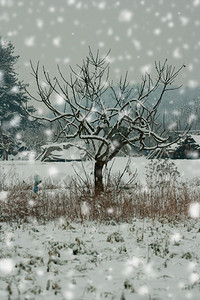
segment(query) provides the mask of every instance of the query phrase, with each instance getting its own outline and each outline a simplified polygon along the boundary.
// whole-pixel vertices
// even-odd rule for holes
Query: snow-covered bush
[[[149,164],[146,167],[146,182],[149,189],[157,189],[159,190],[165,188],[169,188],[173,187],[178,184],[178,180],[180,176],[180,174],[175,164],[168,159],[160,159],[158,160],[151,160]]]

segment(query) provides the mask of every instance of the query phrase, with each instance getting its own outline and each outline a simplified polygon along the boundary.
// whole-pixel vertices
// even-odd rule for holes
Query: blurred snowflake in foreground
[[[64,294],[64,296],[66,300],[70,300],[74,298],[73,296],[74,296],[72,291],[68,290],[70,291],[66,291]]]
[[[55,47],[60,47],[61,45],[61,37],[55,37],[52,42]]]
[[[44,21],[41,19],[37,19],[36,22],[38,28],[42,28],[44,24]]]
[[[16,127],[20,125],[21,118],[20,115],[15,115],[14,117],[10,122],[10,127]]]
[[[132,14],[133,15],[131,11],[129,10],[122,10],[120,13],[119,17],[119,21],[122,22],[130,22],[132,18]]]
[[[198,85],[198,81],[194,80],[189,80],[188,85],[189,88],[196,88]]]
[[[200,5],[200,0],[194,0],[193,3],[194,6],[196,6]]]
[[[180,241],[181,237],[180,233],[174,233],[171,237],[172,242],[176,242],[175,243]]]
[[[12,272],[14,268],[14,263],[12,259],[8,258],[3,258],[5,259],[1,259],[0,262],[0,271],[2,271],[2,272],[7,274]]]
[[[0,0],[0,5],[5,6],[9,6],[7,7],[13,6],[13,0]]]
[[[139,295],[145,295],[149,294],[149,290],[147,286],[145,285],[144,285],[140,287],[138,291]]]
[[[31,36],[25,39],[25,44],[27,47],[31,47],[35,46],[35,37],[33,36]]]
[[[9,191],[1,191],[0,194],[0,201],[6,201],[7,200],[8,192]]]
[[[195,273],[193,273],[189,276],[191,277],[189,278],[191,283],[193,284],[197,282],[200,278],[199,274]]]
[[[88,216],[90,212],[90,208],[89,205],[85,202],[83,202],[81,206],[81,210],[82,214],[87,216],[87,214]]]
[[[48,171],[50,176],[55,175],[58,173],[58,169],[55,167],[50,167]]]
[[[195,202],[191,204],[190,203],[189,209],[189,213],[190,217],[195,218],[199,218],[200,216],[200,203],[196,202]]]

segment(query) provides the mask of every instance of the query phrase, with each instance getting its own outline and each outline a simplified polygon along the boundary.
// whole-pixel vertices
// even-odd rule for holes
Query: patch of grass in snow
[[[35,299],[39,300],[48,299],[81,299],[85,300],[102,299],[168,299],[172,298],[187,300],[190,292],[190,299],[199,300],[200,275],[199,270],[199,251],[198,247],[200,237],[197,233],[200,222],[193,219],[180,223],[174,221],[170,223],[165,220],[160,221],[146,219],[142,220],[134,219],[131,224],[121,223],[115,226],[111,225],[97,224],[97,222],[87,222],[82,225],[75,223],[70,224],[66,219],[62,218],[59,222],[49,222],[45,225],[24,224],[20,225],[3,223],[0,232],[0,299]],[[123,247],[127,251],[120,251]]]

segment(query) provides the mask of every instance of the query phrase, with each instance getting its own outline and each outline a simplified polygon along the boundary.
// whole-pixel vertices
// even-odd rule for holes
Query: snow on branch
[[[168,91],[175,89],[172,84],[182,69],[185,65],[176,70],[173,66],[167,64],[167,59],[163,64],[160,62],[155,62],[155,67],[157,75],[154,83],[150,74],[146,73],[142,78],[141,84],[138,86],[137,95],[133,95],[133,89],[128,82],[128,73],[121,77],[116,87],[110,79],[108,58],[110,51],[105,55],[101,57],[99,49],[95,54],[89,46],[89,52],[87,57],[83,60],[82,65],[77,65],[76,68],[70,67],[71,73],[67,79],[58,65],[58,76],[51,77],[47,70],[43,66],[42,73],[46,84],[42,84],[39,77],[39,61],[35,68],[31,62],[32,75],[34,76],[37,89],[37,97],[31,95],[32,99],[42,102],[53,114],[55,117],[49,118],[42,116],[33,115],[34,118],[43,120],[58,124],[58,128],[56,140],[60,138],[71,139],[75,138],[85,141],[88,146],[87,151],[90,151],[96,162],[106,163],[111,159],[118,154],[121,149],[127,144],[132,145],[138,143],[141,149],[154,149],[158,147],[163,147],[165,143],[169,145],[167,136],[163,137],[163,132],[159,131],[157,120],[157,111],[164,94]],[[65,106],[64,111],[58,108],[53,101],[56,95],[63,98]],[[155,102],[151,104],[150,100],[150,96],[158,87],[161,88],[159,95]],[[151,138],[151,146],[146,145],[146,138]],[[30,115],[29,110],[25,107],[26,112]]]

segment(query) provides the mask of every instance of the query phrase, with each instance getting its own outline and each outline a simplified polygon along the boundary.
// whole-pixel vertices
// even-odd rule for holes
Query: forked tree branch
[[[176,70],[173,66],[167,64],[167,59],[163,64],[160,62],[156,62],[155,67],[157,75],[154,83],[150,74],[146,73],[142,78],[141,84],[138,88],[137,95],[133,96],[133,89],[128,82],[128,73],[126,73],[124,78],[120,78],[117,88],[109,80],[109,63],[107,63],[110,50],[104,57],[101,57],[98,49],[95,55],[89,47],[89,53],[85,60],[75,69],[70,67],[71,72],[68,80],[64,75],[58,65],[58,72],[59,78],[55,77],[52,79],[44,67],[42,68],[45,84],[43,87],[39,77],[39,61],[35,68],[31,62],[32,75],[34,76],[36,84],[38,97],[28,94],[36,101],[42,102],[54,114],[54,118],[49,118],[30,114],[26,106],[25,109],[29,115],[36,119],[44,120],[53,123],[58,122],[59,128],[56,137],[57,142],[61,136],[70,139],[74,138],[87,141],[90,146],[86,151],[97,161],[106,163],[118,154],[121,149],[127,145],[135,145],[139,143],[141,149],[153,149],[165,147],[172,144],[168,142],[168,136],[163,137],[164,131],[159,134],[157,123],[158,108],[165,93],[178,88],[171,86],[185,65]],[[53,101],[55,95],[62,97],[65,104],[65,111],[60,111]],[[150,95],[154,93],[159,88],[161,88],[159,95],[154,104],[150,105]],[[152,139],[152,146],[147,146],[145,143],[146,136]],[[107,100],[109,90],[112,101]]]

